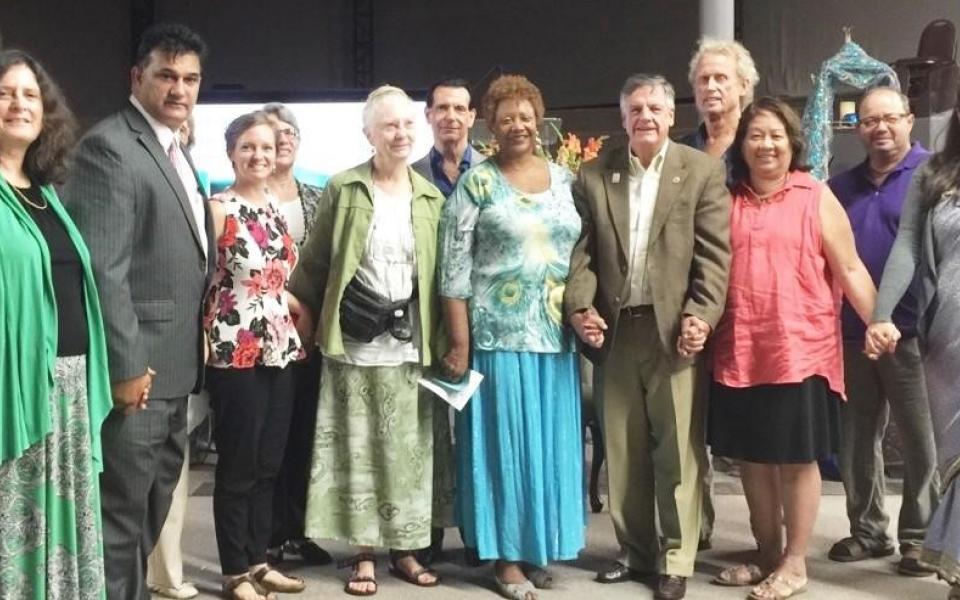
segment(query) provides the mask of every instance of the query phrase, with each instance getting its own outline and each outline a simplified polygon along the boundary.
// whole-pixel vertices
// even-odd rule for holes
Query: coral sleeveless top
[[[723,385],[742,388],[764,384],[798,383],[813,375],[825,377],[830,389],[844,397],[844,390],[840,319],[840,290],[829,270],[822,243],[819,203],[824,184],[804,172],[792,172],[783,189],[767,201],[758,202],[742,183],[734,189],[731,217],[732,264],[725,312],[712,338],[714,379]]]

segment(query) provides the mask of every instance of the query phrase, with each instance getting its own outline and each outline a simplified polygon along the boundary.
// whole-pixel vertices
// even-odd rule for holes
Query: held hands
[[[459,382],[463,377],[467,370],[468,364],[469,351],[467,347],[459,346],[451,346],[450,348],[441,360],[440,367],[441,376],[445,379],[452,382]]]
[[[680,356],[686,358],[692,357],[703,350],[711,329],[707,323],[698,317],[691,315],[686,315],[681,319],[680,334],[677,340],[677,350]]]
[[[889,322],[876,322],[869,325],[866,330],[864,354],[872,360],[878,360],[883,353],[892,353],[896,350],[896,346],[901,336],[900,332],[894,324]]]
[[[569,319],[574,330],[583,343],[595,348],[600,348],[604,342],[604,332],[607,328],[606,322],[597,312],[592,306],[591,308],[573,313]]]
[[[148,366],[147,371],[142,375],[126,380],[112,384],[111,389],[113,400],[114,408],[123,411],[124,415],[130,416],[137,411],[147,407],[153,377],[157,373]]]
[[[288,306],[295,325],[296,330],[303,346],[308,349],[312,347],[315,328],[314,318],[311,310],[303,303],[291,294],[287,293]]]

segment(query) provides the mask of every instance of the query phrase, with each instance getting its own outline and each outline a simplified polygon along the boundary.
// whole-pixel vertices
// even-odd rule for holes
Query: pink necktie
[[[205,219],[202,202],[197,200],[198,190],[198,185],[196,179],[185,158],[181,156],[181,152],[176,139],[174,139],[168,148],[168,156],[174,168],[177,173],[187,195],[198,228],[200,240],[205,252],[207,247],[205,229]]]

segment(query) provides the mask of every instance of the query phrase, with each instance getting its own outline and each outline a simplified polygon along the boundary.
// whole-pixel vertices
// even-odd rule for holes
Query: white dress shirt
[[[629,291],[624,306],[632,306],[652,304],[652,297],[646,277],[646,270],[649,238],[660,181],[662,166],[669,141],[665,141],[661,148],[651,161],[648,167],[644,168],[637,157],[630,152],[630,170],[628,183],[629,195],[630,239],[631,246]]]
[[[129,99],[135,108],[144,116],[157,138],[165,154],[170,155],[171,145],[176,144],[174,167],[177,172],[186,193],[196,224],[204,255],[207,255],[208,245],[203,195],[199,192],[199,183],[193,170],[187,161],[177,132],[158,121],[147,112],[132,94]]]

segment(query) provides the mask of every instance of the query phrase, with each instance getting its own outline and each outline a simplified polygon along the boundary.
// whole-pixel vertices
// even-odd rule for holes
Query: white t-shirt
[[[411,297],[416,276],[415,250],[411,208],[412,192],[399,195],[393,195],[374,185],[373,201],[374,209],[365,249],[356,275],[362,284],[392,301],[405,299]],[[420,362],[419,348],[421,344],[419,313],[416,300],[410,303],[410,322],[413,332],[413,341],[407,342],[398,341],[388,330],[368,343],[359,342],[344,334],[343,341],[345,356],[339,359],[348,364],[367,366],[396,366],[406,362]]]

